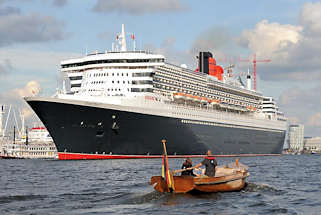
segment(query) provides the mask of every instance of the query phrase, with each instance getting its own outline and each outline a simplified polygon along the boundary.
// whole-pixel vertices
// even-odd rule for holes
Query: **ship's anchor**
[[[111,129],[116,133],[114,134],[118,134],[119,130],[118,132],[119,128],[119,126],[115,120],[116,116],[114,115],[112,116],[113,120],[112,126]]]
[[[119,128],[119,127],[115,121],[114,121],[112,125],[112,129],[114,130],[118,130]]]

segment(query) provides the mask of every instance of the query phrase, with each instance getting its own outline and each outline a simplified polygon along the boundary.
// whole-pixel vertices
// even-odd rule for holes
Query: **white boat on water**
[[[20,138],[16,140],[9,140],[3,141],[2,152],[0,153],[4,156],[19,158],[36,158],[49,159],[53,159],[57,158],[57,150],[55,145],[49,133],[45,127],[33,127],[27,132],[27,135]]]
[[[34,126],[30,129],[24,127],[24,118],[21,113],[21,129],[14,127],[13,133],[9,134],[7,130],[8,119],[10,115],[11,106],[7,109],[2,104],[0,115],[0,154],[1,158],[32,158],[53,159],[57,158],[57,150],[52,138],[47,130],[44,126]],[[2,124],[2,120],[4,115],[7,110],[7,117],[5,122],[5,126],[3,130]],[[17,121],[15,125],[17,127]]]

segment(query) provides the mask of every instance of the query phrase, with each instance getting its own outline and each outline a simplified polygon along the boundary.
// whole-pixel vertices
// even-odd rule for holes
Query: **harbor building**
[[[306,151],[315,152],[321,152],[321,137],[305,137],[304,140],[304,148]]]
[[[304,125],[298,124],[293,124],[289,126],[288,139],[289,143],[288,143],[290,151],[303,151],[304,147]]]

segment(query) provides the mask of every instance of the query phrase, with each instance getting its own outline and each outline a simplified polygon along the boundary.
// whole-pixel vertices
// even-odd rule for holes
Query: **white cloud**
[[[305,125],[305,131],[306,135],[310,135],[314,136],[321,132],[321,120],[319,116],[321,109],[321,100],[320,102],[321,94],[321,84],[317,85],[308,89],[304,89],[298,86],[289,89],[281,93],[278,102],[281,110],[284,111],[289,120],[290,123],[299,123]]]
[[[0,59],[7,59],[11,66],[20,71],[26,71],[30,70],[37,71],[43,71],[43,75],[48,71],[59,71],[60,65],[60,61],[70,58],[79,57],[80,53],[64,52],[44,51],[20,48],[11,48],[7,47],[9,48],[4,48],[0,49]]]
[[[198,61],[196,56],[198,56],[200,51],[210,51],[214,56],[218,64],[226,64],[231,63],[233,57],[228,58],[225,53],[229,53],[229,57],[233,55],[227,51],[232,51],[235,43],[228,30],[222,27],[214,26],[201,32],[195,39],[190,47],[184,50],[178,50],[175,48],[176,42],[176,37],[168,37],[163,40],[159,48],[155,47],[150,44],[145,45],[146,50],[153,50],[153,52],[163,54],[168,62],[178,65],[185,64],[187,65],[189,69],[196,70]]]
[[[242,43],[247,45],[249,49],[258,54],[256,55],[267,56],[275,55],[279,57],[286,58],[288,54],[286,50],[291,46],[298,43],[302,37],[301,33],[303,28],[300,26],[295,26],[287,24],[288,25],[282,25],[278,23],[270,23],[266,20],[263,20],[256,25],[255,29],[251,30],[245,30],[242,34]]]
[[[291,124],[300,124],[301,123],[299,119],[299,118],[291,116],[289,117],[288,118],[288,123]]]
[[[5,7],[1,7],[0,5],[0,17],[3,16],[5,16],[11,14],[18,14],[20,13],[20,9],[13,7],[9,6]]]
[[[0,8],[0,14],[2,14],[0,21],[0,46],[5,46],[17,43],[21,43],[40,42],[49,41],[62,40],[66,38],[68,34],[64,32],[64,22],[56,20],[56,18],[51,16],[42,16],[38,14],[22,15],[19,11]]]
[[[222,58],[224,57],[223,50],[229,50],[231,55],[231,51],[230,47],[234,44],[234,42],[228,30],[228,29],[221,27],[214,26],[200,33],[199,35],[194,41],[191,48],[190,49],[191,54],[196,55],[201,51],[208,51],[213,52],[214,56]]]
[[[257,53],[258,57],[271,59],[271,63],[260,65],[259,71],[261,79],[266,80],[276,80],[280,81],[284,80],[299,81],[314,81],[321,80],[321,51],[321,3],[306,3],[303,7],[299,16],[299,24],[297,25],[282,24],[274,22],[275,23],[270,23],[266,20],[259,22],[254,29],[249,29],[244,31],[240,39],[240,44],[251,50],[253,53]]]
[[[286,106],[287,105],[291,105],[291,103],[295,102],[297,98],[305,97],[304,96],[304,91],[301,91],[303,90],[297,87],[293,87],[295,88],[291,88],[281,94],[279,100],[280,105]]]
[[[0,76],[4,74],[8,74],[12,69],[13,71],[13,67],[11,61],[9,59],[5,58],[6,59],[0,59]]]
[[[34,113],[30,107],[24,107],[23,109],[22,107],[22,112],[23,116],[27,119],[33,117],[34,117]]]
[[[67,0],[53,0],[53,5],[59,7],[65,6],[67,4]]]
[[[321,36],[321,3],[319,2],[315,2],[317,3],[306,3],[303,7],[300,14],[299,19],[299,23],[304,26],[305,26],[306,32],[309,34]]]
[[[39,94],[40,90],[40,83],[34,80],[33,81],[29,81],[24,88],[20,89],[13,89],[12,92],[18,96],[21,97],[31,96],[35,96]]]
[[[34,96],[39,94],[40,90],[40,84],[37,80],[33,80],[26,83],[26,85],[21,88],[18,88],[12,89],[8,91],[4,91],[0,92],[0,98],[1,104],[5,104],[8,108],[10,105],[16,110],[21,110],[25,117],[27,122],[31,122],[38,121],[37,117],[36,116],[31,109],[24,100],[23,97],[28,96]]]
[[[307,122],[308,127],[309,126],[316,127],[320,127],[321,129],[321,113],[319,112],[315,113],[315,114],[310,116]]]
[[[120,0],[116,1],[112,0],[97,0],[97,1],[94,7],[93,6],[93,11],[103,13],[117,12],[120,13],[126,13],[134,15],[140,15],[148,13],[173,12],[176,11],[180,11],[185,9],[185,7],[181,2],[181,0],[163,0],[159,1],[143,0]]]

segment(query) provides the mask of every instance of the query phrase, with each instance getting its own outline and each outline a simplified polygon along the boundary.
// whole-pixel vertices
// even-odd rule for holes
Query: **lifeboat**
[[[220,102],[220,101],[216,99],[212,99],[214,100],[211,100],[211,104],[219,104]]]
[[[185,95],[184,93],[176,92],[178,93],[173,93],[174,98],[177,99],[182,99],[186,96]]]
[[[201,97],[201,102],[204,103],[208,103],[210,100],[204,97]]]
[[[200,97],[192,95],[189,96],[193,99],[191,100],[195,102],[200,102],[201,98],[200,100]]]
[[[252,111],[256,111],[256,108],[252,106],[247,106],[247,108],[246,106],[247,110]]]
[[[185,94],[184,97],[184,99],[192,101],[193,100],[192,95]]]

